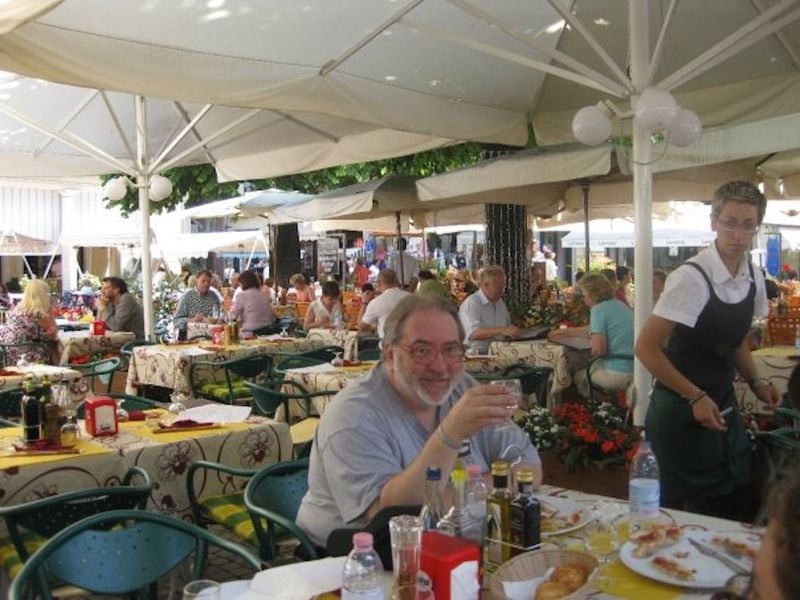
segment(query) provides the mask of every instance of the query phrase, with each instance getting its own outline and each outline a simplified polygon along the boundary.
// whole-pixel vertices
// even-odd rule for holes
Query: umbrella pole
[[[590,226],[589,203],[589,188],[590,186],[588,180],[583,180],[581,183],[583,194],[584,223],[585,227],[584,231],[585,239],[585,267],[584,272],[589,274],[590,266]]]
[[[401,243],[402,237],[401,228],[401,215],[400,211],[396,211],[395,215],[396,221],[396,228],[397,244],[399,260],[399,276],[401,287],[404,290],[404,269],[403,252]]]
[[[138,172],[136,182],[141,223],[141,263],[145,338],[151,341],[154,331],[154,322],[151,255],[150,240],[150,209],[149,186],[149,175],[147,168],[146,116],[144,96],[135,96],[135,102],[137,129],[137,162]]]

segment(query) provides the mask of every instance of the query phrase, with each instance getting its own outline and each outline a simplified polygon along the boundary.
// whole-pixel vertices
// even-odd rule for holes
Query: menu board
[[[317,241],[318,273],[326,275],[340,275],[339,262],[339,240],[335,238],[325,238]]]

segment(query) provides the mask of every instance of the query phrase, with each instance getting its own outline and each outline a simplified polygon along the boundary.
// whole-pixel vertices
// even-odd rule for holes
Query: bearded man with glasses
[[[711,227],[717,234],[715,242],[670,274],[653,313],[639,333],[635,354],[657,379],[646,419],[646,435],[651,442],[660,466],[662,506],[744,521],[752,519],[754,509],[752,488],[750,484],[751,449],[736,403],[733,384],[736,369],[762,401],[775,407],[780,399],[778,391],[756,372],[746,337],[753,318],[767,316],[768,308],[763,274],[747,260],[747,252],[765,214],[766,199],[753,184],[743,181],[725,183],[716,191],[712,200]]]
[[[360,528],[385,507],[423,504],[425,473],[428,466],[440,467],[444,481],[449,478],[463,441],[469,440],[472,458],[486,474],[491,462],[512,444],[522,450],[521,464],[534,469],[537,474],[536,486],[541,482],[541,463],[537,452],[524,432],[518,428],[499,428],[509,414],[508,394],[502,386],[480,385],[464,371],[464,332],[455,310],[449,302],[437,296],[408,295],[398,305],[386,320],[382,360],[368,375],[340,392],[325,411],[319,424],[310,457],[309,489],[299,510],[297,522],[318,546],[324,546],[332,530],[345,527]]]

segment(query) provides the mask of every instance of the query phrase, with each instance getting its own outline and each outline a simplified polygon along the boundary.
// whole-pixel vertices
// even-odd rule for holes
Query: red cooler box
[[[430,576],[433,584],[434,595],[436,599],[449,600],[451,596],[451,573],[454,568],[465,562],[472,561],[479,562],[480,554],[480,548],[475,544],[460,538],[456,538],[433,531],[423,532],[421,559],[421,569]]]

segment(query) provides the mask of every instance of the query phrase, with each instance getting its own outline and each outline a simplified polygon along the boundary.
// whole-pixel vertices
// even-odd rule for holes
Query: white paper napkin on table
[[[341,588],[343,566],[347,557],[332,557],[319,560],[297,563],[265,570],[257,574],[251,582],[247,592],[239,596],[237,600],[263,600],[267,598],[286,600],[307,600],[313,596]]]

